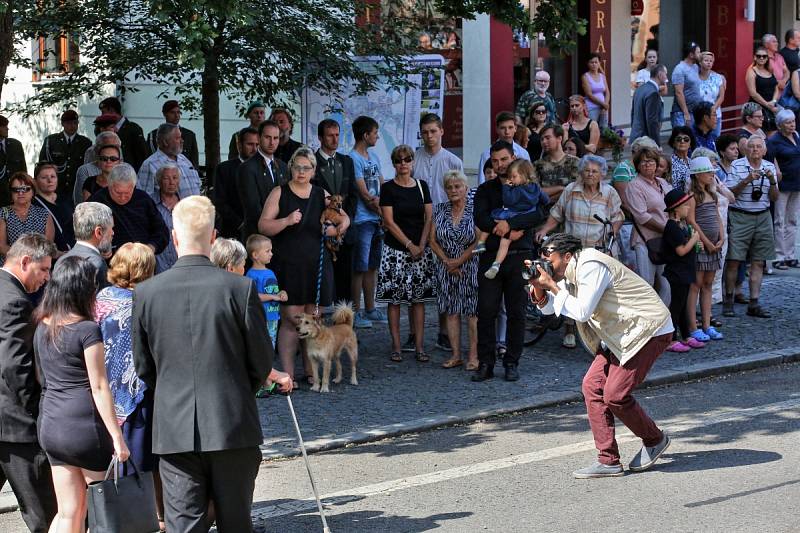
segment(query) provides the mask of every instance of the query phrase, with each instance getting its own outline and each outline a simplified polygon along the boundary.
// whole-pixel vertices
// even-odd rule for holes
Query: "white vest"
[[[638,353],[641,349],[670,319],[670,313],[657,294],[643,279],[613,258],[595,249],[588,248],[581,250],[566,268],[565,277],[569,293],[574,297],[578,297],[577,273],[586,261],[597,261],[606,266],[611,274],[611,281],[601,297],[590,319],[586,323],[577,322],[577,330],[582,340],[592,353],[597,353],[602,339],[623,365]]]

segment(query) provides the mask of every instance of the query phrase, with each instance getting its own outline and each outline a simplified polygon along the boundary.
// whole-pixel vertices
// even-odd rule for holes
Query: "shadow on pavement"
[[[796,479],[780,483],[732,494],[725,496],[720,496],[707,500],[685,504],[684,507],[691,508],[714,504],[723,502],[742,497],[749,496],[753,494],[774,490],[800,483],[800,479]]]
[[[464,518],[472,515],[472,512],[442,513],[420,518],[398,515],[386,515],[383,511],[371,510],[363,510],[344,513],[327,517],[328,525],[332,531],[357,531],[361,533],[373,532],[378,533],[412,533],[432,530],[442,527],[442,522]],[[267,522],[266,529],[260,530],[266,533],[273,533],[290,531],[294,533],[305,532],[317,532],[321,530],[321,522],[318,514],[304,514],[291,517],[291,521],[283,519],[280,524]]]
[[[716,449],[712,450],[678,453],[672,453],[666,452],[663,459],[654,467],[654,471],[669,473],[678,473],[713,470],[768,463],[781,460],[783,456],[777,452],[743,449]]]

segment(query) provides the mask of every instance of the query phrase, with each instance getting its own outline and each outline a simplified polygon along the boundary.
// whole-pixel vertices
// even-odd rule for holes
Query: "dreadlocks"
[[[574,254],[582,249],[583,247],[581,240],[575,236],[565,233],[557,233],[550,236],[544,245],[547,248],[559,253],[570,253]]]

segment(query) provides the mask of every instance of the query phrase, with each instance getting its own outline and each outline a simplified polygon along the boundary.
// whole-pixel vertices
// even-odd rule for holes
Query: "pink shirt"
[[[625,204],[633,217],[636,224],[646,239],[662,236],[661,233],[646,227],[646,223],[652,220],[663,226],[667,223],[668,216],[665,210],[664,195],[673,188],[663,178],[656,178],[657,185],[652,183],[638,175],[625,187]],[[642,241],[635,229],[632,233],[632,246]]]
[[[770,55],[769,59],[770,63],[770,69],[775,76],[779,83],[784,81],[784,69],[786,66],[785,60],[781,54],[776,52],[776,53]]]

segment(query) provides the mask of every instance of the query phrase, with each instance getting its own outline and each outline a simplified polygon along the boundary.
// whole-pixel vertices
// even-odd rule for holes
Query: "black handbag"
[[[152,472],[140,473],[132,459],[130,463],[135,474],[119,478],[118,474],[119,462],[116,456],[112,459],[103,481],[91,483],[87,488],[87,498],[89,530],[93,533],[150,533],[159,531]],[[109,478],[113,469],[113,480]]]
[[[637,224],[634,221],[634,226],[637,232],[646,245],[650,262],[656,265],[663,265],[667,263],[664,251],[664,246],[662,237],[655,237],[648,240],[645,238]]]

